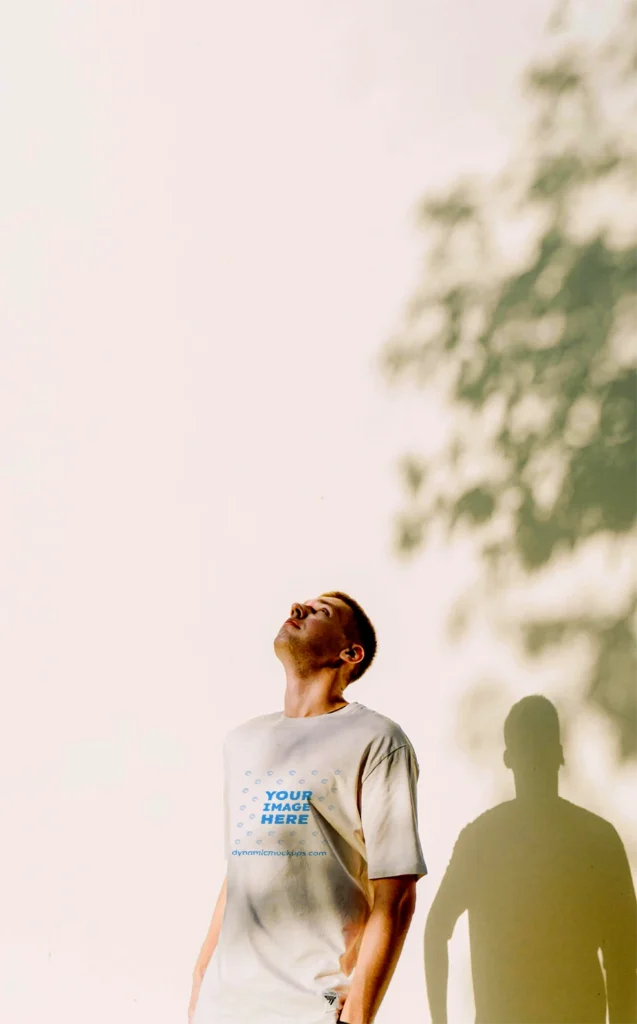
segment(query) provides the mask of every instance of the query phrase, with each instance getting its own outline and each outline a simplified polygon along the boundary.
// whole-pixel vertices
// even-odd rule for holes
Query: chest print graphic
[[[244,772],[244,784],[237,801],[231,797],[229,810],[231,828],[234,833],[233,854],[268,852],[283,855],[327,855],[329,845],[312,816],[312,804],[320,814],[331,813],[337,810],[339,784],[344,782],[342,770],[336,769],[325,772],[314,769],[297,777],[297,771],[291,768],[287,773],[278,775],[272,769],[258,776],[250,770]]]
[[[293,824],[306,825],[309,820],[310,802],[313,794],[311,790],[294,790],[266,791],[267,800],[263,805],[263,812],[261,816],[261,824]]]

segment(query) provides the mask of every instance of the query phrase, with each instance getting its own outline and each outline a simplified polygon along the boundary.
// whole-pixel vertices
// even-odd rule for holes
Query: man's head
[[[557,773],[564,760],[560,737],[560,726],[556,708],[548,699],[540,695],[524,697],[511,708],[504,725],[504,736],[505,742],[504,763],[516,773],[523,775]]]
[[[282,657],[291,656],[297,668],[303,674],[314,673],[324,668],[346,669],[344,677],[348,683],[360,678],[372,662],[376,652],[376,637],[373,625],[359,604],[346,594],[338,590],[321,594],[318,598],[292,605],[290,618],[284,623],[274,642],[277,656]]]

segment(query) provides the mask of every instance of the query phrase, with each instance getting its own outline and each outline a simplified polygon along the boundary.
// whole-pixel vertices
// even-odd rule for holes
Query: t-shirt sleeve
[[[418,765],[412,748],[408,745],[403,745],[382,758],[362,780],[361,817],[368,864],[368,878],[373,879],[409,875],[424,876],[427,872],[418,831],[417,798]]]

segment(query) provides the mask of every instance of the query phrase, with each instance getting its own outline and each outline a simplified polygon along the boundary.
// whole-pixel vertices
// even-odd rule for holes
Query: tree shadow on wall
[[[526,142],[503,176],[488,184],[469,180],[422,204],[422,221],[429,247],[424,283],[409,305],[403,328],[384,353],[384,367],[391,381],[405,378],[424,388],[435,387],[449,395],[454,425],[446,448],[434,458],[406,457],[402,464],[407,500],[398,525],[400,553],[414,555],[432,527],[473,536],[483,567],[480,601],[471,596],[456,617],[456,626],[467,625],[476,605],[502,608],[511,589],[540,580],[557,566],[574,565],[597,543],[620,565],[634,567],[637,484],[635,327],[637,269],[634,190],[637,161],[633,123],[637,77],[636,3],[622,8],[621,22],[604,44],[592,51],[576,44],[561,10],[553,19],[550,56],[527,71],[524,82],[533,113]],[[589,658],[583,701],[601,711],[613,727],[620,761],[637,755],[637,666],[634,623],[637,606],[635,572],[615,576],[612,602],[584,610],[574,602],[551,616],[525,611],[512,626],[516,638],[530,658],[581,640],[588,644]]]

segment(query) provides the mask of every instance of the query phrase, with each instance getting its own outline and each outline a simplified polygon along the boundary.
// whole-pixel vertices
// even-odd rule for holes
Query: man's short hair
[[[358,603],[346,593],[338,591],[325,593],[321,596],[335,598],[346,604],[352,611],[352,621],[354,629],[354,635],[350,637],[352,642],[360,644],[364,651],[364,656],[360,663],[352,667],[350,675],[350,681],[357,680],[364,674],[371,664],[376,654],[377,644],[375,629],[366,613]]]

